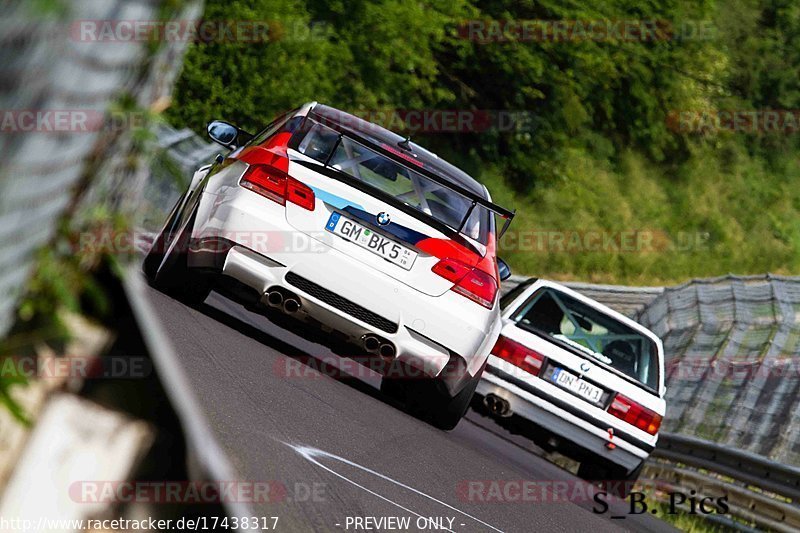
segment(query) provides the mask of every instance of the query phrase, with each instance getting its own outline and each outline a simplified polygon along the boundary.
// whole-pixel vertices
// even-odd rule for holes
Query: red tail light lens
[[[662,416],[644,407],[630,399],[620,394],[617,394],[608,409],[609,413],[618,418],[654,436],[659,430],[662,420]]]
[[[313,211],[315,207],[315,195],[312,189],[306,185],[290,177],[287,181],[286,198],[288,201],[308,210]]]
[[[432,271],[438,275],[454,283],[456,283],[462,279],[471,269],[471,268],[458,261],[450,259],[443,259],[433,266]]]
[[[454,283],[452,290],[472,300],[489,309],[493,307],[498,288],[496,280],[490,275],[478,269],[470,267],[458,261],[451,259],[442,259],[432,268],[433,272]]]
[[[313,211],[315,206],[315,195],[311,188],[289,176],[282,170],[271,165],[259,164],[253,164],[247,169],[241,180],[241,185],[284,206],[287,200],[305,209]]]
[[[240,185],[285,206],[286,183],[288,179],[288,175],[280,169],[267,165],[254,164],[250,166],[244,174]]]
[[[519,343],[505,337],[501,335],[490,353],[500,358],[535,376],[539,374],[544,361],[544,356],[534,351]]]

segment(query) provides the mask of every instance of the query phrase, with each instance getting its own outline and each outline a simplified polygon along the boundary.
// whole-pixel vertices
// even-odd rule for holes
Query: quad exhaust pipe
[[[493,394],[488,394],[483,398],[483,403],[486,408],[493,416],[504,417],[511,415],[511,410],[509,402],[505,399]]]
[[[276,289],[273,289],[266,293],[266,301],[269,306],[281,309],[288,314],[293,314],[300,310],[301,304],[298,298],[292,294]]]
[[[363,347],[368,353],[377,354],[387,358],[393,358],[396,354],[396,349],[393,344],[385,341],[374,335],[369,334],[364,336],[363,341]]]

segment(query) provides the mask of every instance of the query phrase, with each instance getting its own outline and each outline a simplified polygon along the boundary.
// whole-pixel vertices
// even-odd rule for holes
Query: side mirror
[[[511,270],[508,264],[502,259],[498,257],[497,259],[500,281],[503,281],[507,279],[511,276]]]
[[[214,141],[221,145],[231,149],[236,148],[236,142],[239,135],[239,129],[236,127],[224,121],[213,121],[208,124],[207,131],[210,138]]]

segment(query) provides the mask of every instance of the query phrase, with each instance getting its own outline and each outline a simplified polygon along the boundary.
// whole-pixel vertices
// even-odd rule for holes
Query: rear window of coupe
[[[570,348],[645,385],[654,390],[658,390],[658,351],[656,343],[650,338],[610,315],[556,289],[546,287],[538,290],[513,314],[512,320],[542,336],[549,337]]]

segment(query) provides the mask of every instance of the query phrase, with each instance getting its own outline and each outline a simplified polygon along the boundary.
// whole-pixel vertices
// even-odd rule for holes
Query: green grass
[[[500,246],[500,255],[509,262],[514,273],[552,278],[641,285],[677,283],[692,278],[729,274],[798,273],[800,265],[800,188],[796,187],[800,173],[796,157],[769,168],[760,160],[734,149],[707,150],[694,155],[687,164],[672,167],[656,166],[634,153],[621,154],[617,165],[594,159],[580,150],[569,151],[562,180],[537,185],[525,196],[511,190],[496,168],[486,168],[476,176],[488,187],[497,203],[517,209],[518,214]],[[607,238],[615,239],[623,245],[616,247]]]
[[[669,506],[665,504],[659,503],[652,506],[658,509],[658,517],[662,520],[670,524],[680,531],[687,533],[723,533],[729,530],[727,528],[717,525],[699,515],[692,515],[687,512],[681,512],[674,514],[669,514]]]

